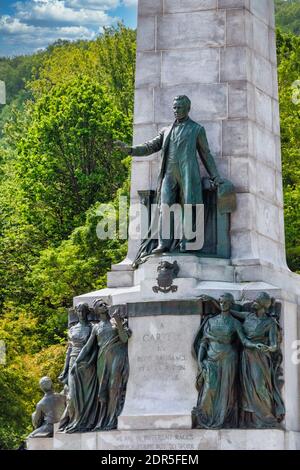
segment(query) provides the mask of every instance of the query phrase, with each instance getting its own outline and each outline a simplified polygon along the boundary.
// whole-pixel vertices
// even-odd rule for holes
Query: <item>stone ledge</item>
[[[133,271],[117,271],[113,272],[113,271],[107,273],[107,284],[108,288],[125,287],[132,287],[134,283],[134,275]]]
[[[141,286],[113,288],[109,288],[98,291],[88,293],[74,298],[74,306],[80,303],[88,303],[91,307],[95,300],[100,298],[114,305],[125,304],[131,304],[143,302],[156,302],[181,301],[188,300],[195,301],[201,294],[208,294],[216,298],[225,292],[231,292],[234,296],[236,300],[240,300],[245,292],[252,298],[259,292],[266,291],[276,297],[280,294],[281,288],[277,286],[281,283],[271,285],[268,281],[272,280],[275,275],[272,271],[266,270],[266,272],[261,270],[259,266],[251,266],[244,272],[239,270],[238,274],[239,278],[247,273],[251,278],[246,282],[199,281],[195,279],[175,279],[174,284],[180,287],[177,292],[165,294],[160,292],[156,294],[152,290],[152,286],[150,282],[146,293],[141,288]],[[192,294],[184,290],[191,280]],[[153,285],[156,285],[157,281],[153,281]],[[286,281],[288,284],[289,280],[287,277]],[[294,289],[284,289],[288,291]],[[282,279],[279,276],[278,280]]]
[[[53,444],[47,448],[42,444],[46,439],[29,439],[27,443],[29,450],[197,450],[300,450],[300,433],[277,430],[223,430],[219,431],[205,430],[172,430],[142,431],[117,431],[77,434],[72,434],[56,433],[54,439],[48,439]]]
[[[50,450],[54,450],[53,447],[53,438],[28,438],[26,442],[27,444],[27,449],[30,450],[46,450],[46,451]]]
[[[163,415],[157,415],[159,416],[151,415],[138,416],[136,415],[126,415],[122,414],[118,420],[118,425],[119,431],[124,431],[137,430],[146,431],[153,430],[154,432],[164,430],[172,430],[172,432],[175,430],[190,430],[192,426],[191,414]]]

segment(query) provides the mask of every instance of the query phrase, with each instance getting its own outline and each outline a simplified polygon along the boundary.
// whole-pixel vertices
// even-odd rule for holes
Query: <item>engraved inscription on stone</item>
[[[125,432],[108,435],[101,434],[100,443],[101,447],[110,450],[116,448],[119,450],[134,450],[138,449],[149,450],[197,450],[198,444],[196,437],[198,435],[192,431],[175,431],[144,431],[139,433],[132,432],[128,433]]]
[[[171,315],[169,316],[152,316],[130,318],[130,327],[134,333],[134,340],[129,344],[130,372],[125,405],[123,416],[137,416],[145,414],[149,416],[175,416],[189,415],[197,399],[197,392],[194,384],[197,373],[196,362],[192,356],[192,347],[200,322],[200,316],[194,315]],[[157,419],[156,425],[161,426],[165,425]]]
[[[140,374],[146,373],[147,377],[149,373],[163,376],[167,373],[170,380],[179,380],[181,375],[186,369],[186,365],[187,359],[186,355],[180,352],[170,353],[170,347],[171,343],[178,344],[180,340],[180,333],[169,333],[164,331],[164,325],[161,324],[158,332],[153,334],[150,331],[144,334],[142,339],[145,346],[143,350],[151,349],[151,355],[147,355],[141,354],[137,356],[138,370]]]

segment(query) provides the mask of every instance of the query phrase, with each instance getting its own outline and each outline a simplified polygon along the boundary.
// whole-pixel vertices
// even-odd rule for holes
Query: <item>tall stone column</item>
[[[173,121],[172,102],[174,96],[186,93],[192,100],[192,118],[206,128],[209,142],[221,175],[235,183],[238,203],[237,210],[231,217],[231,259],[201,259],[194,255],[170,254],[163,259],[171,263],[176,259],[180,268],[179,276],[174,282],[177,289],[172,292],[158,292],[154,288],[160,256],[153,256],[133,273],[131,264],[137,253],[139,240],[130,239],[127,259],[108,274],[108,288],[75,298],[74,304],[85,301],[92,305],[96,298],[107,298],[114,304],[127,303],[129,322],[133,335],[129,342],[130,373],[124,410],[119,419],[119,436],[128,436],[128,443],[135,431],[138,440],[146,437],[151,430],[156,430],[149,438],[150,445],[167,429],[165,435],[178,435],[177,430],[184,430],[183,436],[188,436],[191,425],[191,409],[198,398],[194,387],[195,367],[191,352],[192,343],[199,325],[200,308],[193,306],[200,294],[208,294],[217,298],[225,292],[232,292],[236,301],[253,300],[259,292],[266,291],[282,305],[281,318],[283,333],[282,349],[284,358],[283,373],[285,383],[283,393],[286,406],[286,418],[282,428],[299,440],[300,418],[300,384],[296,350],[299,333],[300,277],[287,269],[285,254],[280,139],[275,31],[274,26],[274,2],[270,0],[139,0],[134,130],[134,144],[141,143],[155,136],[159,130]],[[139,202],[139,193],[156,189],[160,155],[154,156],[133,160],[131,184],[131,203]],[[248,433],[240,430],[228,438],[235,448],[251,448],[251,439],[257,439],[257,447],[268,448],[270,431]],[[289,434],[276,430],[274,436],[274,448],[287,445],[287,441],[279,445],[279,433],[285,440]],[[212,439],[219,439],[216,432],[210,431],[208,448],[212,449]],[[102,438],[109,447],[109,440],[107,432]],[[239,439],[250,440],[240,444]]]
[[[234,264],[249,265],[270,263],[275,266],[286,267],[285,255],[278,96],[275,35],[274,24],[274,1],[268,0],[139,0],[138,14],[137,63],[135,98],[134,143],[140,143],[156,135],[159,129],[173,122],[172,100],[175,95],[186,94],[192,99],[192,118],[206,127],[209,142],[222,175],[229,178],[235,185],[238,193],[238,209],[232,216],[231,227],[232,259]],[[131,201],[137,202],[139,190],[155,189],[157,179],[159,154],[151,157],[134,160],[132,170]],[[128,262],[134,258],[140,243],[136,240],[129,240]]]

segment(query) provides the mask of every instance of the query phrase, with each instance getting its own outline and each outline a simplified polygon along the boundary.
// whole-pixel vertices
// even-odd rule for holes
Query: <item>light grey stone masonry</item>
[[[232,180],[238,192],[238,210],[233,217],[232,234],[232,255],[234,260],[255,259],[286,268],[284,243],[283,202],[281,176],[280,134],[274,20],[274,5],[272,0],[140,0],[138,8],[138,29],[134,132],[134,143],[138,144],[156,135],[159,130],[172,122],[172,100],[175,95],[187,93],[193,101],[191,117],[206,127],[209,142],[222,175]],[[137,190],[155,189],[160,157],[134,158],[132,169],[131,196],[132,201],[137,201]],[[140,241],[129,239],[128,264],[134,258]]]
[[[70,434],[56,433],[54,439],[49,439],[51,442],[49,446],[45,439],[30,439],[28,442],[28,450],[115,450],[119,451],[126,450],[175,450],[188,451],[193,450],[197,451],[202,450],[300,450],[300,433],[294,432],[286,432],[278,430],[224,430],[220,431],[202,430],[186,430],[170,429],[162,430],[138,430],[101,432],[78,434]],[[187,459],[188,455],[182,457]]]

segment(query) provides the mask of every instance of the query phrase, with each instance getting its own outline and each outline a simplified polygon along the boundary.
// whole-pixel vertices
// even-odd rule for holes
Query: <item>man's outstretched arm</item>
[[[152,154],[156,153],[161,150],[163,143],[163,139],[164,133],[162,130],[158,135],[158,136],[151,140],[141,145],[136,146],[132,146],[132,147],[127,145],[122,142],[118,141],[115,142],[116,147],[125,153],[129,155],[142,157],[143,156],[148,156]]]

